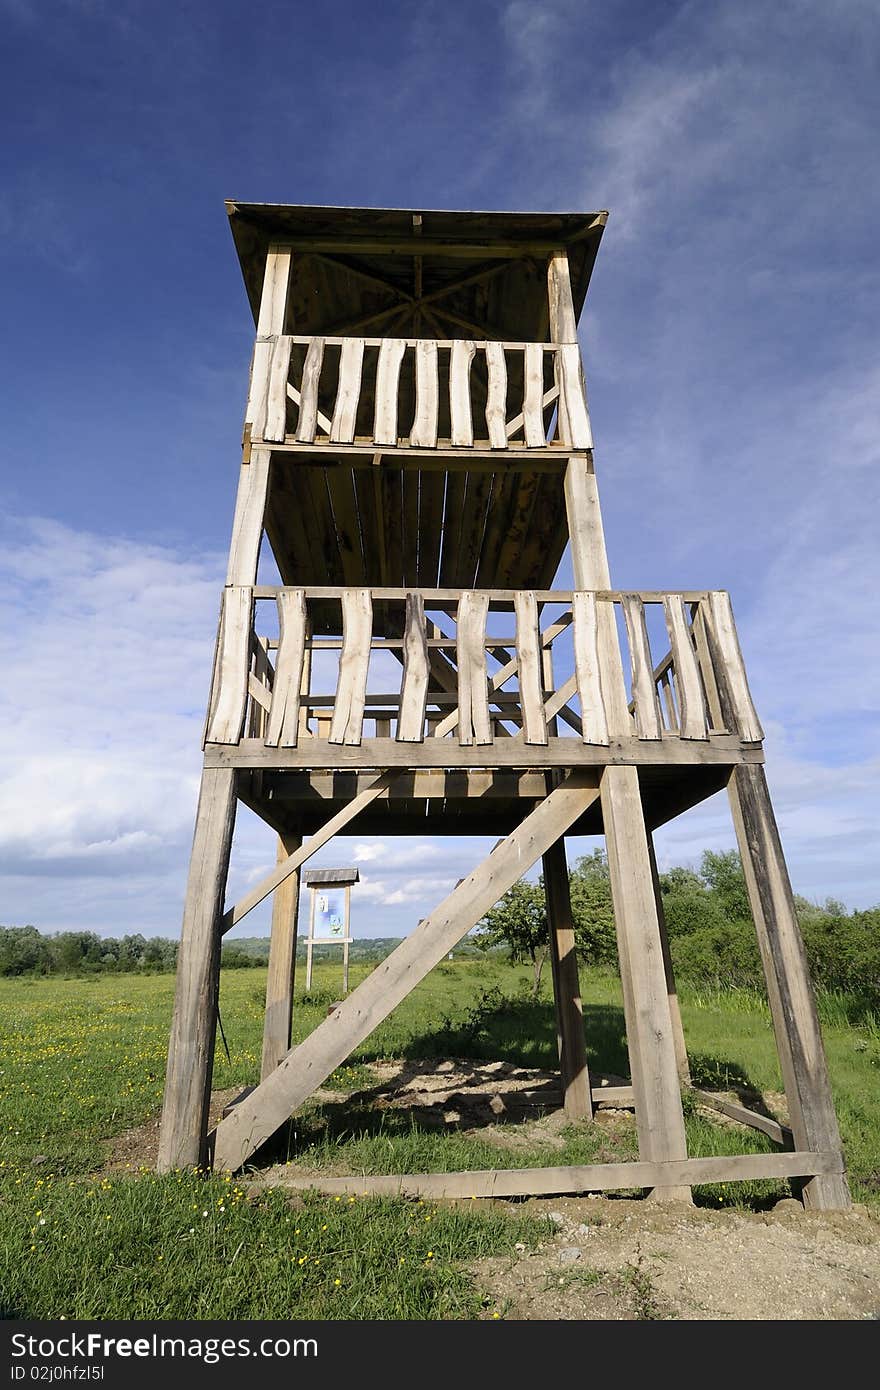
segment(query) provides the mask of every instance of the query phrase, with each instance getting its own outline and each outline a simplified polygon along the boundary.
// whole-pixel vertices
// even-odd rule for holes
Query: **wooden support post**
[[[637,769],[633,766],[606,767],[599,783],[618,945],[640,1158],[653,1163],[687,1158],[687,1148],[674,1041],[646,831],[641,802]],[[690,1200],[688,1187],[657,1187],[653,1194],[660,1199]]]
[[[158,1154],[159,1172],[206,1162],[206,1144],[219,989],[220,925],[236,808],[235,772],[230,769],[207,769],[203,770],[183,918]]]
[[[311,990],[313,961],[313,947],[316,901],[316,887],[310,886],[310,903],[309,928],[307,942],[306,977],[305,987],[307,993]]]
[[[549,931],[549,946],[556,1010],[558,1044],[565,1113],[572,1120],[590,1119],[593,1113],[591,1087],[586,1055],[583,1011],[579,982],[564,839],[560,839],[546,851],[542,861]]]
[[[795,911],[794,900],[763,767],[746,765],[734,768],[728,786],[735,828],[760,948],[795,1146],[803,1151],[841,1153],[842,1149],[811,981]],[[811,1177],[802,1188],[805,1205],[821,1209],[847,1208],[851,1203],[845,1173]]]
[[[344,904],[344,932],[343,955],[343,997],[348,994],[349,984],[349,961],[350,939],[350,918],[351,884],[346,884],[344,890],[345,897]]]
[[[652,834],[648,833],[647,839],[656,906],[668,1001],[672,1026],[677,1068],[680,1082],[687,1086],[691,1086],[691,1078],[671,955],[670,947]]]
[[[300,875],[298,871],[291,874],[276,888],[273,903],[262,1054],[261,1079],[265,1079],[277,1066],[290,1048],[293,995],[295,971]],[[279,864],[301,847],[302,841],[300,835],[278,835],[277,860]]]

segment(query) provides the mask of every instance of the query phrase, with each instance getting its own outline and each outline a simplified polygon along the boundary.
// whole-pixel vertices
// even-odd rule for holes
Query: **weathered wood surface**
[[[396,446],[398,441],[398,393],[400,370],[406,347],[405,341],[398,339],[384,339],[380,348],[377,368],[374,419],[374,442],[381,445]]]
[[[711,1092],[691,1087],[691,1093],[702,1104],[747,1127],[756,1129],[764,1133],[777,1144],[791,1151],[796,1149],[791,1129],[770,1117],[728,1100]]]
[[[597,609],[595,595],[591,592],[575,592],[572,596],[576,677],[581,710],[582,738],[584,743],[607,746],[610,742],[601,680],[598,641]]]
[[[296,747],[299,736],[302,686],[306,646],[307,612],[304,591],[286,588],[278,593],[279,641],[270,712],[264,740],[267,747]]]
[[[302,865],[313,854],[343,829],[363,809],[387,791],[395,775],[393,771],[387,771],[362,790],[303,845],[277,865],[275,869],[223,915],[219,930],[224,934],[230,930]]]
[[[299,872],[293,872],[287,876],[275,891],[272,914],[261,1063],[261,1079],[270,1074],[290,1049],[299,899]],[[279,865],[301,848],[302,840],[297,834],[278,837],[277,858]]]
[[[488,385],[485,415],[488,432],[490,447],[494,449],[504,449],[507,445],[506,423],[507,413],[507,368],[502,344],[487,341],[484,348],[488,376]]]
[[[682,599],[675,595],[668,595],[664,600],[664,614],[670,642],[681,719],[669,726],[678,730],[682,738],[703,740],[708,736],[703,694],[696,652]],[[667,691],[669,678],[667,672],[666,683]]]
[[[220,626],[213,684],[206,733],[206,744],[237,744],[242,735],[248,696],[248,675],[250,658],[253,599],[252,587],[245,585],[227,585],[222,593]]]
[[[289,375],[292,341],[289,335],[280,335],[274,341],[269,365],[268,386],[266,395],[265,414],[261,429],[259,420],[255,425],[255,433],[268,441],[282,442],[288,433],[287,427],[288,379]]]
[[[237,493],[226,579],[227,584],[255,585],[256,581],[266,504],[271,454],[268,449],[254,447],[251,451],[249,462],[242,465]]]
[[[215,1037],[219,983],[220,939],[219,923],[235,818],[235,773],[227,768],[203,770],[183,916],[159,1142],[158,1167],[163,1172],[204,1163]]]
[[[571,1121],[587,1119],[593,1115],[590,1075],[587,1062],[583,1014],[570,895],[569,878],[564,839],[560,839],[545,852],[542,863],[548,922],[549,947],[557,1022],[557,1042],[565,1113]]]
[[[301,379],[298,421],[296,435],[298,442],[309,443],[314,440],[318,423],[322,423],[330,433],[331,424],[319,411],[318,406],[320,378],[324,352],[324,338],[317,337],[312,339],[308,346]]]
[[[404,671],[400,695],[400,712],[397,730],[397,742],[423,742],[429,678],[428,653],[424,608],[421,594],[413,593],[407,596],[403,642]]]
[[[344,590],[342,600],[343,622],[343,639],[335,704],[328,737],[330,743],[353,745],[359,745],[362,740],[363,718],[372,634],[372,603],[369,589]]]
[[[841,1143],[817,1012],[788,873],[763,769],[756,767],[737,767],[730,776],[729,793],[740,853],[759,944],[794,1140],[798,1148],[841,1153]],[[841,1159],[839,1176],[816,1178],[805,1186],[804,1199],[807,1205],[823,1209],[848,1207],[851,1201]]]
[[[515,602],[516,624],[516,647],[520,694],[523,718],[523,736],[527,744],[547,745],[548,739],[547,721],[544,708],[540,634],[537,603],[533,592],[523,591],[518,593]]]
[[[492,727],[489,712],[485,641],[489,597],[481,592],[471,591],[461,595],[458,611],[457,630],[457,655],[459,711],[459,743],[463,747],[474,745],[487,745],[493,742]]]
[[[214,1167],[236,1171],[250,1156],[372,1031],[547,849],[579,818],[598,795],[595,787],[583,786],[574,772],[527,816],[518,827],[394,950],[302,1044],[292,1050],[274,1073],[222,1121],[215,1132]]]
[[[438,351],[436,342],[426,340],[419,343],[415,350],[416,384],[416,402],[414,423],[410,436],[410,444],[415,447],[435,448],[437,443],[439,398],[438,365]]]
[[[632,675],[632,686],[637,734],[642,739],[660,739],[662,735],[662,724],[653,674],[653,669],[643,604],[636,594],[626,594],[621,597],[630,651]]]
[[[450,395],[451,444],[457,447],[471,447],[474,441],[470,381],[471,366],[476,350],[474,342],[467,340],[455,340],[451,348],[449,386]]]
[[[530,448],[540,448],[545,446],[546,442],[543,413],[544,401],[543,371],[544,351],[540,344],[527,344],[524,353],[524,393],[522,419],[525,444]]]
[[[662,955],[677,1068],[680,1082],[689,1086],[691,1081],[689,1063],[677,991],[656,857],[653,836],[648,832],[647,840],[652,882],[656,907]]]
[[[785,1179],[818,1173],[831,1175],[838,1171],[839,1156],[832,1153],[794,1152],[685,1159],[666,1163],[641,1162],[555,1167],[391,1175],[355,1175],[343,1177],[322,1177],[296,1174],[291,1168],[272,1176],[272,1184],[299,1191],[313,1190],[329,1195],[424,1197],[432,1199],[457,1198],[497,1199],[524,1196],[577,1194],[587,1192],[674,1187],[745,1181],[761,1178]]]
[[[342,343],[340,356],[339,379],[330,435],[330,442],[351,443],[354,439],[363,365],[364,341],[358,338],[345,338]]]
[[[764,734],[750,693],[728,592],[714,591],[708,597],[709,604],[707,630],[716,678],[724,688],[734,720],[734,725],[745,742],[761,742]]]
[[[602,775],[600,786],[609,873],[617,937],[640,1157],[655,1163],[686,1159],[687,1149],[674,1041],[648,847],[636,768],[608,767]],[[686,1198],[687,1192],[665,1188],[656,1194],[661,1197]]]

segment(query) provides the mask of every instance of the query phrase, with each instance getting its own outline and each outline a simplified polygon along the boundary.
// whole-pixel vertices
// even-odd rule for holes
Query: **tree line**
[[[676,978],[701,986],[764,989],[760,956],[740,858],[736,850],[722,853],[705,850],[698,870],[676,867],[659,875],[660,893]],[[795,905],[813,980],[820,987],[853,995],[868,1010],[880,1011],[880,905],[867,910],[850,912],[833,897],[817,904],[795,894]],[[504,947],[513,960],[533,963],[536,995],[547,952],[548,930],[543,884],[521,880],[503,896],[479,924],[477,939],[484,949]],[[578,859],[570,870],[571,903],[578,957],[585,965],[617,966],[617,950],[607,861],[603,849]]]

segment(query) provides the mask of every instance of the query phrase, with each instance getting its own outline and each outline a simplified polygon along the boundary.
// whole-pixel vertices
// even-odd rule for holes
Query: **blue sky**
[[[878,857],[878,426],[880,15],[871,0],[611,4],[580,0],[260,5],[122,0],[0,0],[4,60],[0,273],[3,283],[2,652],[0,922],[177,933],[200,763],[199,741],[235,486],[252,326],[223,210],[223,198],[381,206],[612,210],[581,325],[613,581],[620,587],[730,588],[767,744],[769,778],[796,888],[861,907],[880,901]],[[353,907],[356,934],[405,933],[477,859],[479,846],[452,841],[368,843],[349,838],[315,862],[357,859],[364,879]],[[693,861],[703,847],[733,844],[726,802],[717,798],[658,835],[662,864]],[[239,824],[230,893],[258,877],[275,858],[271,835],[245,814]]]

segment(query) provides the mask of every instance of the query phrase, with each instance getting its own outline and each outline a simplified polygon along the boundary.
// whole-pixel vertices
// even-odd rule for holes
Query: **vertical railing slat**
[[[364,351],[364,341],[360,338],[344,338],[340,355],[338,387],[330,434],[330,442],[349,443],[353,442],[360,393]]]
[[[488,374],[487,400],[485,413],[490,446],[493,450],[507,448],[506,420],[507,370],[503,346],[498,342],[487,341],[484,345]]]
[[[439,391],[438,374],[438,344],[431,340],[419,340],[415,348],[416,388],[415,416],[409,442],[412,447],[435,448],[437,443]]]
[[[372,638],[372,602],[370,589],[350,588],[342,591],[342,615],[343,639],[339,665],[339,674],[334,708],[327,737],[330,743],[358,745],[362,742],[363,717]]]
[[[324,350],[324,338],[315,336],[309,344],[304,362],[300,392],[299,416],[296,437],[299,442],[310,443],[314,441],[317,425],[318,413],[319,386]]]
[[[709,622],[707,626],[714,661],[716,677],[723,686],[740,736],[745,742],[762,742],[764,734],[750,692],[729,596],[726,591],[714,591],[709,594]]]
[[[241,738],[247,705],[253,592],[251,586],[226,586],[223,591],[217,653],[205,743],[237,744]]]
[[[459,598],[457,621],[457,657],[459,684],[459,741],[462,746],[487,745],[493,743],[492,724],[489,712],[485,641],[489,595],[475,591],[465,591]]]
[[[524,353],[524,385],[523,418],[524,438],[526,446],[530,448],[544,447],[546,442],[543,418],[543,371],[544,349],[541,343],[526,343]]]
[[[653,670],[643,604],[637,594],[622,595],[622,603],[630,650],[632,677],[632,689],[638,738],[645,740],[654,740],[662,738],[662,725],[653,675]]]
[[[454,340],[451,347],[449,384],[450,402],[451,444],[456,447],[472,447],[474,439],[470,382],[470,370],[475,351],[475,344],[468,340]]]
[[[283,442],[286,436],[287,404],[287,389],[290,367],[292,340],[289,335],[281,335],[274,341],[269,371],[265,424],[263,434],[264,439],[275,442]]]
[[[307,610],[304,589],[280,589],[277,595],[279,627],[279,641],[271,704],[264,742],[269,747],[296,747],[300,730],[301,694],[306,642]]]
[[[400,709],[396,737],[399,742],[423,742],[425,722],[429,675],[427,638],[423,600],[420,592],[407,593],[403,639],[403,654],[404,666],[400,697]]]
[[[576,673],[581,707],[582,739],[585,744],[608,746],[610,740],[601,679],[598,640],[596,599],[594,593],[587,591],[575,591],[572,596],[573,631]]]
[[[548,732],[544,706],[541,649],[537,602],[533,591],[516,591],[514,598],[516,621],[516,646],[518,665],[520,698],[523,721],[523,737],[527,744],[546,745],[548,741]]]
[[[383,339],[379,351],[376,380],[373,442],[380,445],[396,446],[398,441],[398,401],[400,368],[407,345],[405,339]]]
[[[692,740],[705,740],[708,736],[702,688],[694,644],[684,607],[684,602],[680,595],[667,595],[664,599],[664,614],[671,647],[680,712],[678,732],[682,738]]]
[[[560,442],[574,449],[592,449],[593,445],[579,347],[577,343],[562,343],[556,349],[557,371],[556,378],[561,392],[559,410],[560,432]]]

